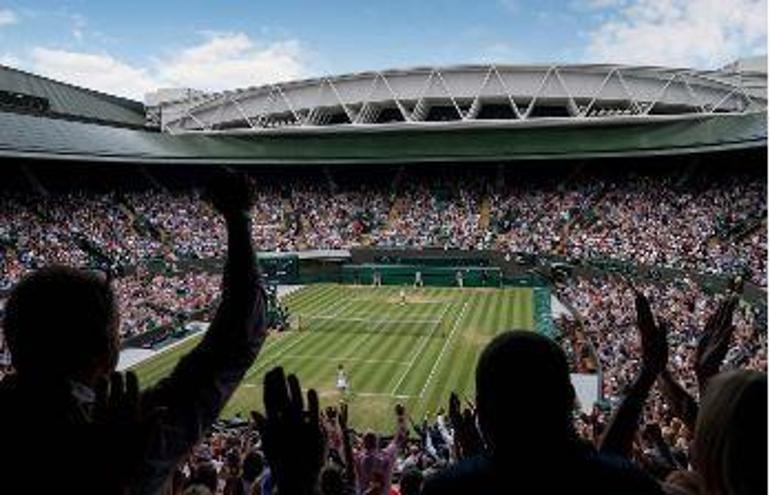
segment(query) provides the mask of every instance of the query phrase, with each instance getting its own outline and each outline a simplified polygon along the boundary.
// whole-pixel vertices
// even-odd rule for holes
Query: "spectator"
[[[400,491],[400,495],[419,495],[421,492],[423,481],[423,477],[422,473],[419,469],[411,468],[402,473],[399,485]]]
[[[64,487],[92,493],[116,493],[128,488],[137,493],[156,493],[169,479],[179,461],[214,420],[258,352],[264,338],[263,307],[254,253],[249,239],[248,194],[244,187],[230,188],[227,194],[222,185],[213,189],[212,200],[227,222],[229,257],[225,268],[222,302],[208,332],[199,345],[179,363],[170,377],[139,395],[137,379],[131,372],[124,377],[113,372],[117,361],[118,321],[113,290],[105,278],[71,268],[49,267],[32,274],[15,287],[8,302],[3,324],[16,374],[0,382],[0,427],[4,445],[4,482],[9,486],[29,486],[24,465],[39,453],[42,444],[57,462],[49,464],[47,477],[34,479],[35,491],[43,492]],[[89,476],[85,476],[83,466],[89,466]]]
[[[709,385],[702,403],[695,429],[693,448],[693,464],[702,481],[701,493],[720,495],[741,495],[767,493],[767,374],[751,371],[733,371],[715,377]]]
[[[476,371],[478,423],[487,448],[482,454],[466,459],[427,480],[423,494],[509,493],[514,488],[526,493],[659,493],[655,482],[622,458],[611,458],[598,453],[578,439],[571,422],[574,394],[570,381],[566,359],[557,345],[546,338],[530,332],[507,332],[495,338],[482,353]]]
[[[363,438],[363,448],[358,452],[354,454],[354,462],[359,491],[367,492],[373,495],[387,495],[391,485],[391,479],[398,450],[404,441],[406,433],[406,420],[403,407],[399,404],[396,408],[397,429],[393,438],[385,448],[380,448],[378,436],[372,431],[367,432]]]

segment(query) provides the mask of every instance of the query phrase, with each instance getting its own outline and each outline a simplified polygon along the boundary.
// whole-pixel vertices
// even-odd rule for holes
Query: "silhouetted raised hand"
[[[640,334],[642,355],[642,364],[636,378],[628,389],[626,395],[613,415],[599,442],[599,448],[602,452],[618,454],[627,457],[631,457],[633,442],[644,405],[649,395],[650,390],[658,377],[666,368],[668,360],[667,326],[661,322],[656,323],[647,298],[640,291],[635,291],[635,303],[637,315],[637,326]]]
[[[345,463],[345,481],[348,488],[351,493],[355,492],[356,478],[352,445],[350,434],[348,427],[348,405],[344,402],[340,402],[337,418],[342,434],[343,452],[343,459]]]
[[[314,493],[325,455],[325,437],[320,422],[318,397],[316,391],[311,389],[307,393],[307,411],[304,406],[304,402],[299,382],[295,375],[289,375],[287,379],[282,368],[278,366],[266,374],[264,381],[264,401],[266,417],[257,412],[251,412],[262,437],[264,451],[280,493],[301,495]]]
[[[669,370],[665,370],[658,376],[658,381],[659,389],[665,399],[668,403],[674,415],[681,419],[690,430],[694,431],[698,410],[698,406],[697,402],[693,397],[673,376]]]
[[[731,297],[722,302],[716,311],[707,321],[697,346],[695,371],[700,391],[704,390],[710,378],[719,373],[720,368],[729,346],[730,341],[735,328],[731,321],[738,300],[735,296]],[[667,370],[660,374],[659,382],[663,394],[676,416],[683,420],[690,430],[694,430],[699,407],[697,401],[673,377]]]
[[[637,326],[640,332],[642,352],[642,373],[654,379],[665,369],[668,361],[667,327],[665,323],[661,322],[656,323],[649,305],[647,298],[640,292],[635,292],[635,302],[637,314]]]
[[[720,304],[716,312],[708,319],[698,343],[696,354],[696,361],[695,370],[701,392],[703,392],[710,378],[719,373],[722,362],[727,352],[735,327],[732,322],[733,316],[738,300],[736,296],[732,296]]]
[[[394,409],[395,415],[396,413],[397,418],[401,418],[405,417],[405,409],[403,405],[399,403],[395,405]]]
[[[671,451],[670,446],[668,445],[663,437],[660,426],[654,423],[649,423],[642,429],[641,436],[645,440],[657,450],[660,458],[665,464],[666,469],[671,470],[682,468]]]
[[[253,202],[253,193],[250,185],[246,177],[240,174],[230,172],[226,172],[214,177],[209,183],[204,193],[204,198],[220,213],[225,217],[229,219],[232,215],[249,211]]]
[[[95,389],[95,402],[92,416],[96,441],[100,447],[97,451],[98,456],[100,452],[102,457],[95,459],[99,466],[97,476],[103,476],[113,493],[121,493],[127,490],[132,478],[136,475],[152,437],[152,431],[159,424],[163,410],[159,407],[148,412],[141,407],[138,379],[134,373],[130,371],[123,374],[114,371],[108,379],[104,378],[99,381]]]
[[[344,402],[340,402],[339,408],[337,417],[340,428],[344,431],[348,428],[348,405]]]
[[[469,406],[462,411],[460,401],[456,393],[450,394],[449,409],[449,418],[454,431],[454,436],[456,455],[458,459],[470,457],[480,453],[483,449],[483,442],[476,423],[475,413]]]

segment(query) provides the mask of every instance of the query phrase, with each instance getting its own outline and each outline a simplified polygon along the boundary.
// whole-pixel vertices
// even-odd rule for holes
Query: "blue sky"
[[[766,52],[766,0],[341,0],[185,0],[113,2],[104,0],[50,0],[18,1],[0,0],[0,62],[114,93],[135,97],[157,87],[180,86],[216,90],[296,78],[393,67],[485,62],[510,63],[595,62],[605,61],[703,67],[715,67],[740,56]]]

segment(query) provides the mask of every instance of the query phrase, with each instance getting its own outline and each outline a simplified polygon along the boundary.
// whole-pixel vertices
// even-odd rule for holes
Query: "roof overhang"
[[[749,113],[767,110],[766,76],[726,70],[708,71],[678,68],[594,64],[572,65],[508,65],[488,64],[441,67],[421,67],[349,74],[271,84],[197,96],[160,105],[158,110],[162,130],[175,134],[187,133],[274,134],[279,132],[302,133],[325,132],[325,127],[342,128],[350,132],[367,132],[370,128],[428,127],[451,122],[463,126],[487,126],[489,120],[523,126],[557,117],[580,124],[593,120],[702,115],[722,113]]]
[[[377,127],[364,132],[337,132],[253,134],[234,135],[200,134],[172,135],[0,112],[0,157],[82,161],[158,164],[284,165],[440,162],[463,162],[569,159],[691,154],[767,147],[767,116],[763,111],[753,113],[614,118],[606,121],[594,120],[568,124],[557,119],[540,119],[531,125],[464,125],[460,122],[413,126]]]

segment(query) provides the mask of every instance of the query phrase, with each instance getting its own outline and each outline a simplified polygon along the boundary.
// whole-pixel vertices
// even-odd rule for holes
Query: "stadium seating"
[[[709,292],[693,281],[702,274],[726,281],[739,276],[758,290],[766,287],[766,178],[764,170],[747,166],[725,173],[718,165],[696,171],[688,166],[583,167],[569,164],[559,174],[483,169],[467,174],[444,170],[406,172],[393,169],[371,178],[341,169],[323,175],[317,170],[264,177],[253,173],[252,239],[258,251],[275,252],[373,247],[400,249],[438,248],[448,251],[493,251],[537,260],[588,263],[675,269],[693,279],[646,281],[635,288],[647,294],[659,318],[669,323],[671,375],[690,396],[697,397],[700,387],[692,372],[701,333],[726,296]],[[153,171],[148,178],[133,177],[129,184],[83,185],[44,170],[35,170],[25,187],[5,190],[0,197],[0,301],[23,275],[52,262],[101,269],[112,274],[120,306],[122,337],[128,338],[166,326],[182,324],[211,310],[219,293],[219,277],[205,268],[225,257],[226,234],[223,222],[201,198],[199,187],[205,180],[185,171]],[[597,444],[599,431],[610,423],[610,413],[621,405],[640,365],[633,292],[625,280],[607,275],[569,278],[555,284],[558,297],[575,310],[571,318],[557,323],[564,340],[560,342],[574,371],[601,371],[605,403],[590,415],[576,415],[575,422],[579,436]],[[440,412],[418,426],[419,438],[402,445],[392,468],[397,477],[415,468],[426,474],[457,460],[446,415]],[[735,311],[732,339],[721,369],[767,370],[766,310],[756,301],[743,301]],[[238,463],[253,453],[233,446],[248,443],[243,421],[222,422],[184,463],[191,478],[212,461]],[[646,423],[658,425],[675,461],[686,466],[694,431],[673,411],[661,391],[653,390],[641,418]],[[654,444],[644,439],[637,460],[652,463]],[[336,422],[324,423],[332,435],[340,435]],[[351,268],[348,281],[359,281],[362,275]],[[455,271],[440,274],[451,285]],[[469,280],[469,285],[487,285],[487,280]],[[10,369],[6,358],[0,364],[2,374]],[[670,472],[674,467],[658,465],[654,468]],[[501,283],[496,270],[492,286]],[[362,278],[372,278],[370,266]],[[480,274],[487,268],[470,266]],[[411,280],[407,272],[398,282]]]

